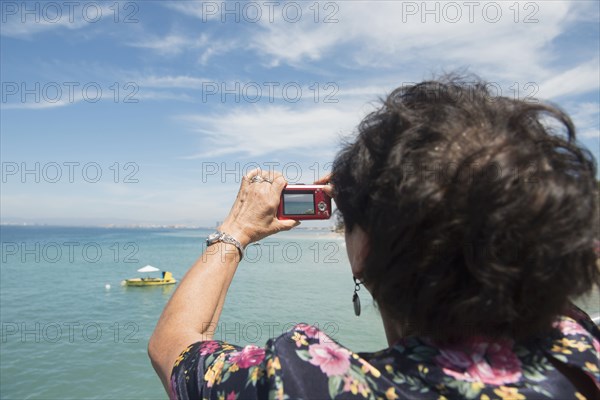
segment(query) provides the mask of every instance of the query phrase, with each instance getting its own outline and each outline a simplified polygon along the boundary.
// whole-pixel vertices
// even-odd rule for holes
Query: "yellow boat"
[[[144,278],[136,278],[128,279],[124,281],[126,286],[150,286],[167,285],[174,284],[178,281],[173,277],[172,272],[164,271],[162,273],[162,278],[152,278],[148,277]]]

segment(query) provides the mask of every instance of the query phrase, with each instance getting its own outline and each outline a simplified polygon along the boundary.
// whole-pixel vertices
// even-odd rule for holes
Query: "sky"
[[[542,99],[559,105],[571,115],[577,127],[579,140],[598,158],[600,143],[600,3],[596,1],[427,1],[368,1],[217,1],[67,1],[41,2],[1,1],[0,62],[1,71],[0,136],[2,175],[0,198],[1,222],[76,225],[174,224],[212,226],[225,217],[237,193],[241,176],[254,167],[280,170],[290,183],[309,183],[328,172],[343,137],[353,133],[358,123],[394,88],[455,71],[475,74],[486,80],[497,94],[523,100]]]

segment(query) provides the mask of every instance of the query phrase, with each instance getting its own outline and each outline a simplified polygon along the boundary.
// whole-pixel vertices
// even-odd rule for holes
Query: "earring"
[[[363,283],[355,277],[353,276],[354,281],[355,285],[354,293],[352,299],[352,300],[354,307],[354,311],[356,316],[360,316],[361,310],[360,298],[359,297],[357,292],[360,290],[360,285]]]

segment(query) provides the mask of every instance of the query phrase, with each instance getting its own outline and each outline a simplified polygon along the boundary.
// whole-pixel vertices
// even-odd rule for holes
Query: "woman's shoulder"
[[[317,327],[301,323],[277,337],[269,340],[264,347],[249,345],[243,347],[216,340],[195,343],[182,353],[174,368],[171,382],[172,398],[190,398],[194,392],[202,398],[347,398],[356,396],[373,399],[422,398],[442,399],[459,397],[469,399],[502,398],[538,398],[577,397],[577,389],[569,385],[556,385],[565,379],[551,364],[548,357],[561,359],[590,376],[597,385],[600,381],[599,346],[600,333],[595,325],[590,326],[581,311],[577,315],[564,315],[556,321],[552,335],[526,342],[476,337],[455,345],[438,345],[427,338],[411,337],[402,340],[391,347],[372,353],[354,352],[341,344]]]
[[[249,345],[243,347],[216,340],[195,343],[187,348],[176,361],[170,381],[172,398],[236,398],[240,399],[265,398],[341,398],[357,395],[366,398],[376,398],[386,394],[394,398],[395,394],[394,384],[385,380],[381,381],[383,374],[365,359],[339,343],[317,327],[306,324],[298,324],[278,337],[269,340],[264,347]]]
[[[557,360],[574,368],[582,371],[592,379],[600,391],[600,330],[597,326],[586,313],[575,305],[571,305],[567,312],[555,320],[551,333],[542,339],[542,347],[545,353]]]
[[[410,337],[400,340],[391,349],[373,354],[362,354],[375,367],[383,366],[393,381],[411,389],[427,392],[431,389],[448,398],[520,398],[585,398],[556,365],[555,360],[568,365],[572,370],[590,378],[590,384],[600,391],[600,331],[586,313],[574,306],[566,314],[558,317],[548,333],[525,341],[516,341],[504,338],[473,337],[455,344],[439,344],[427,338]]]

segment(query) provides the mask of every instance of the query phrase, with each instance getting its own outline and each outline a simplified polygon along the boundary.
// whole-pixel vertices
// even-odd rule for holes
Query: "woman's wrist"
[[[242,254],[239,250],[234,244],[226,242],[218,242],[210,246],[205,254],[207,256],[211,255],[218,254],[221,262],[235,262],[236,264],[240,262],[242,258]]]
[[[225,223],[218,227],[218,230],[221,232],[226,233],[231,236],[240,243],[243,249],[245,249],[247,245],[251,244],[251,238],[245,233],[243,229],[232,224]]]

